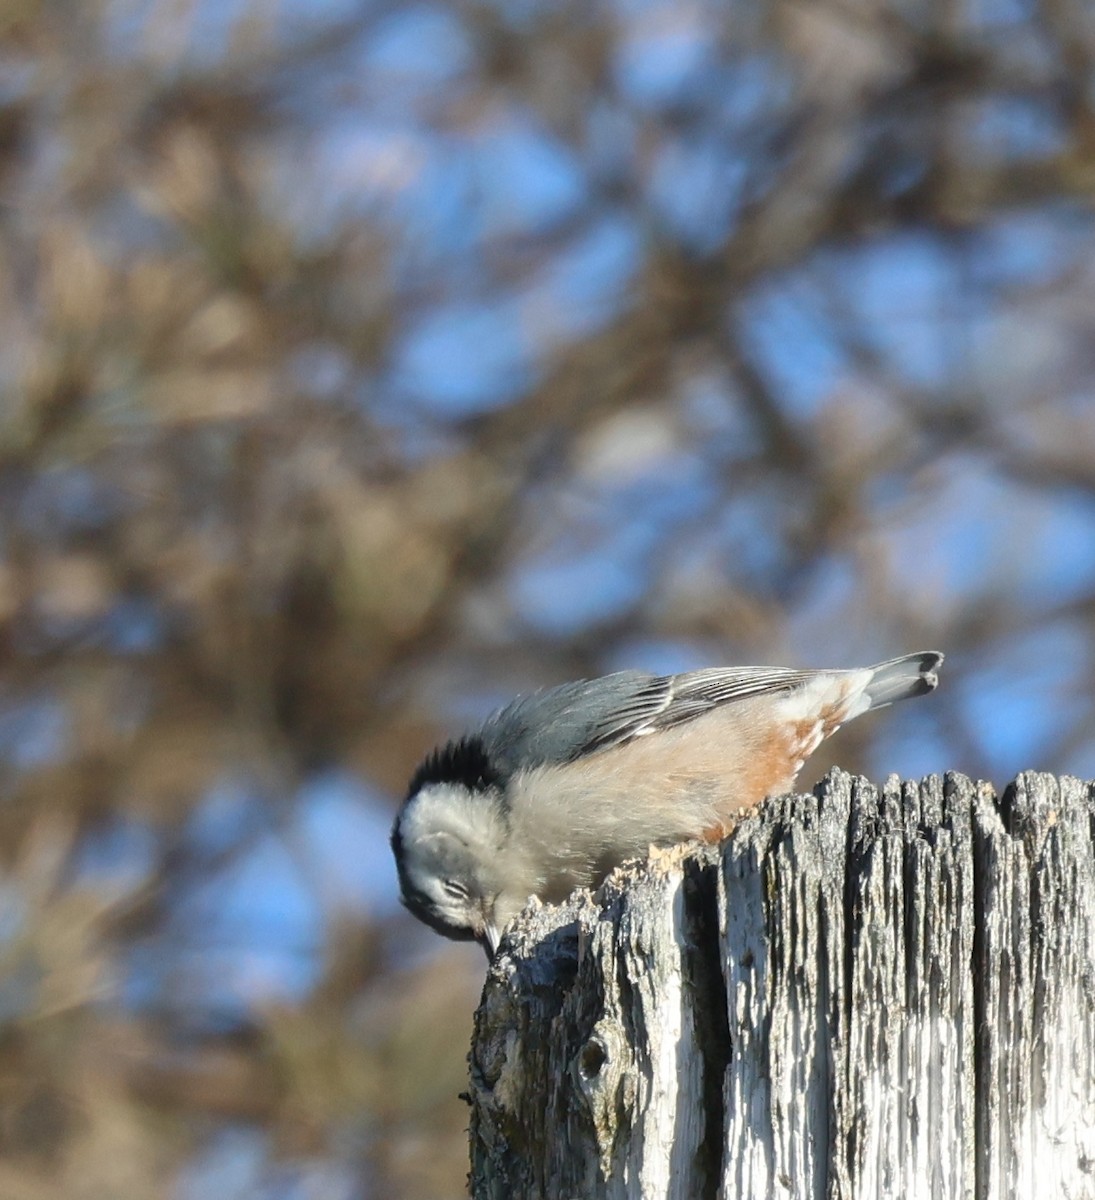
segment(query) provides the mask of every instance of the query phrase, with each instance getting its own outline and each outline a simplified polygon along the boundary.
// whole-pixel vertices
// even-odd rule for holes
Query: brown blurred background
[[[409,770],[432,743],[522,689],[630,665],[665,671],[730,661],[852,666],[922,647],[948,651],[944,685],[932,699],[855,724],[810,765],[808,784],[833,761],[880,777],[957,768],[1002,783],[1025,766],[1095,775],[1095,11],[1086,0],[843,0],[391,2],[212,0],[11,0],[0,8],[0,1192],[1,1200],[424,1200],[464,1194],[465,1054],[484,962],[478,949],[445,944],[399,911],[386,833]]]

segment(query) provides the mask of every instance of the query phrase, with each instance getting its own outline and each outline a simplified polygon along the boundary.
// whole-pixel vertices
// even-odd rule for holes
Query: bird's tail
[[[863,693],[870,699],[869,708],[873,710],[907,698],[915,697],[934,690],[938,683],[937,670],[945,657],[942,653],[931,651],[913,653],[878,664],[871,668],[872,676]]]

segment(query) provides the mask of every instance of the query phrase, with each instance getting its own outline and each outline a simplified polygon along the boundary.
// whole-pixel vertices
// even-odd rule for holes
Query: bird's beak
[[[501,932],[493,922],[487,921],[484,926],[482,942],[489,958],[493,959],[497,951],[501,936]]]

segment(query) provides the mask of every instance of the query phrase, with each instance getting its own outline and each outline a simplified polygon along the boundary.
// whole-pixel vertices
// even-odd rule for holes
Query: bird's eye
[[[458,900],[466,900],[469,894],[467,888],[458,881],[449,879],[443,881],[442,886],[444,891],[449,897]]]

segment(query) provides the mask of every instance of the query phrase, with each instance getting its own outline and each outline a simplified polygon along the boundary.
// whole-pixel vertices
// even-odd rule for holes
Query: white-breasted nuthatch
[[[865,712],[934,690],[942,653],[918,652],[859,670],[801,670],[767,667],[712,668],[665,677],[628,670],[592,680],[569,683],[516,699],[477,730],[434,751],[417,769],[395,821],[391,839],[405,906],[438,932],[456,939],[478,939],[492,955],[502,930],[532,896],[557,903],[577,887],[596,887],[615,866],[647,853],[649,847],[694,839],[721,840],[739,815],[769,796],[789,792],[807,757],[845,722]]]

